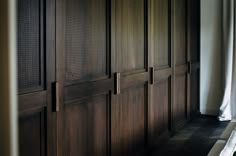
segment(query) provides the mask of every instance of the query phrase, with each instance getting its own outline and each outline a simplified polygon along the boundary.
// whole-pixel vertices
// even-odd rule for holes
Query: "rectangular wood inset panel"
[[[168,0],[153,0],[152,5],[152,13],[153,13],[151,18],[153,26],[153,33],[152,31],[150,35],[153,35],[153,45],[152,45],[154,53],[154,59],[155,68],[162,68],[164,65],[164,67],[169,66],[170,61],[169,46],[168,41],[169,43],[168,35],[169,37],[169,15]]]
[[[64,153],[65,156],[107,156],[107,146],[108,142],[107,141],[108,133],[107,126],[109,119],[107,119],[108,104],[108,100],[106,95],[98,95],[100,96],[93,97],[69,104],[69,103],[65,105],[64,120]]]
[[[145,68],[145,64],[144,43],[144,20],[145,22],[144,15],[144,0],[114,0],[116,6],[115,11],[116,9],[116,16],[114,17],[116,30],[115,31],[116,39],[115,44],[115,48],[116,52],[118,55],[118,61],[119,67],[118,71],[125,72],[143,69]]]
[[[92,79],[96,79],[107,75],[107,42],[106,37],[107,33],[106,26],[106,0],[66,0],[65,23],[65,64],[66,80],[81,80],[88,81]]]
[[[188,6],[189,8],[188,15],[189,13],[188,17],[189,23],[188,21],[189,27],[188,25],[189,31],[188,29],[190,39],[188,39],[191,56],[191,61],[194,62],[199,62],[200,58],[200,1],[196,0],[190,0]]]
[[[154,85],[153,95],[153,99],[151,104],[149,108],[149,129],[150,134],[149,132],[150,141],[151,139],[153,142],[164,133],[168,132],[169,130],[169,106],[171,98],[170,97],[170,80],[168,79],[166,79],[159,82]]]
[[[126,156],[130,155],[143,148],[144,146],[145,120],[144,114],[145,110],[145,88],[141,86],[142,87],[134,87],[126,89],[127,90],[122,90],[120,95],[114,97],[114,102],[112,103],[111,112],[112,119],[111,120],[111,140],[112,144],[111,146],[112,152],[112,156]]]
[[[186,64],[187,59],[186,58],[186,0],[173,0],[174,10],[174,22],[173,20],[174,28],[173,32],[174,38],[174,48],[173,46],[175,53],[175,64],[177,65],[181,65]]]
[[[186,75],[184,74],[185,75],[180,75],[176,76],[175,81],[174,99],[174,118],[175,124],[178,128],[178,125],[182,124],[186,119],[186,104],[187,100],[186,93]]]
[[[45,120],[44,113],[37,113],[29,115],[21,117],[20,116],[19,123],[19,140],[20,156],[46,156],[45,147],[46,144],[45,143],[46,138],[45,137],[46,125]]]
[[[191,94],[190,92],[191,96],[190,95],[191,99],[190,97],[191,101],[191,105],[190,110],[191,115],[194,115],[199,109],[199,70],[195,70],[197,71],[193,71],[191,75],[191,92],[190,90]]]

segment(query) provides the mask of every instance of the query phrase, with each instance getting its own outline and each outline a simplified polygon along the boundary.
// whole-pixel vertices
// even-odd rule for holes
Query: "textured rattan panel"
[[[20,90],[29,89],[35,88],[40,86],[41,84],[41,65],[40,61],[41,57],[40,48],[40,1],[38,0],[18,0],[17,11],[18,21],[17,25],[18,37],[18,82],[19,88]]]
[[[87,80],[96,79],[106,75],[106,64],[107,66],[106,57],[107,57],[106,52],[106,0],[66,0],[66,7],[65,38],[65,62],[66,80]]]

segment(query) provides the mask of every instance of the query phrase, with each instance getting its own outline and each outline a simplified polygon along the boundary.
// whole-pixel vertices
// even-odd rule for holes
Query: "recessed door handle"
[[[190,60],[188,63],[188,74],[191,74],[192,70],[192,64]]]
[[[155,80],[153,79],[155,79],[154,75],[155,71],[154,72],[154,67],[150,67],[150,84],[153,85]]]
[[[59,96],[60,98],[59,93],[60,95],[59,91],[60,87],[59,89],[59,83],[58,82],[54,82],[53,85],[53,94],[52,92],[53,96],[53,112],[59,112],[60,108],[59,105],[60,107],[60,99]]]

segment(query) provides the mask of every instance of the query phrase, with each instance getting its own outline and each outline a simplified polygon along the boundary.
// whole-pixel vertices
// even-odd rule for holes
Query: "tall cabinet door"
[[[188,58],[187,51],[187,22],[186,7],[187,5],[186,0],[172,0],[172,48],[171,46],[174,57],[174,59],[172,62],[174,67],[173,70],[174,79],[173,92],[173,93],[172,116],[174,129],[178,129],[179,128],[186,122],[187,118],[187,83],[188,77],[187,73],[188,69],[187,62],[188,61],[187,56]]]
[[[198,114],[199,114],[200,94],[200,44],[200,0],[190,0],[192,1],[188,1],[188,50],[189,54],[188,59],[190,60],[189,64],[190,68],[189,81],[189,94],[190,92],[189,99],[189,103],[190,105],[188,110],[190,118],[192,118]]]
[[[111,90],[113,86],[111,72],[112,74],[111,61],[113,55],[110,50],[110,4],[109,0],[58,0],[56,8],[57,12],[56,25],[57,23],[56,32],[56,68],[56,75],[58,90],[57,117],[57,127],[58,143],[57,147],[58,151],[58,156],[104,156],[109,155],[110,113]]]
[[[161,143],[161,139],[164,139],[168,137],[170,132],[171,114],[171,93],[172,75],[171,54],[170,41],[171,37],[170,28],[170,19],[171,4],[169,0],[150,0],[149,7],[149,51],[151,55],[150,63],[151,69],[151,80],[152,78],[151,87],[151,92],[150,99],[151,97],[150,103],[148,107],[148,133],[149,143],[154,145]]]
[[[54,155],[53,151],[56,142],[54,142],[55,138],[53,137],[54,117],[51,110],[51,82],[55,79],[54,70],[54,31],[54,1],[50,0],[46,1],[42,0],[18,0],[17,7],[17,44],[18,66],[18,90],[19,104],[18,108],[19,120],[19,150],[20,156],[39,156]]]
[[[112,32],[111,36],[112,40],[112,50],[116,55],[114,67],[117,76],[118,87],[114,90],[117,95],[114,95],[112,99],[111,110],[111,156],[124,156],[133,154],[141,149],[144,149],[146,132],[146,113],[145,113],[147,106],[147,84],[149,76],[147,68],[147,38],[146,40],[147,32],[147,0],[112,0],[111,6],[112,14]]]

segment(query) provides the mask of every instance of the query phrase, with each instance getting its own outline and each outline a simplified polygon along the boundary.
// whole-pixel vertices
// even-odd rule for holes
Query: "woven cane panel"
[[[106,0],[66,0],[66,7],[65,36],[65,64],[66,80],[86,80],[95,79],[102,76],[106,75],[106,28]]]
[[[17,40],[18,46],[18,81],[19,89],[28,89],[37,87],[41,85],[41,80],[40,75],[41,71],[40,66],[40,59],[41,55],[40,50],[40,1],[38,0],[18,0],[17,8],[18,24],[17,22],[18,42]]]

